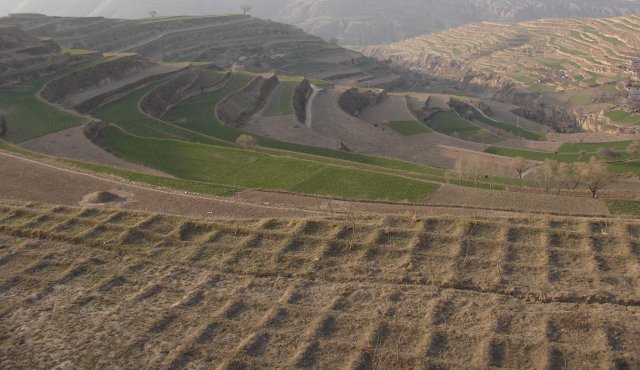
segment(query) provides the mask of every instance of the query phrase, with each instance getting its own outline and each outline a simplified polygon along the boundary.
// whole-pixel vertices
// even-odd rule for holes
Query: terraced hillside
[[[125,20],[117,19],[49,17],[35,15],[31,16],[11,16],[0,19],[0,25],[18,26],[33,35],[52,38],[68,48],[96,50],[102,52],[134,52],[154,60],[176,62],[184,61],[195,62],[212,62],[224,68],[243,68],[255,71],[273,71],[279,69],[294,74],[323,74],[323,79],[335,76],[342,78],[373,79],[389,76],[389,71],[358,53],[327,42],[320,38],[306,33],[297,27],[242,15],[152,18],[137,20]]]
[[[496,74],[509,78],[521,86],[537,91],[554,91],[558,88],[582,88],[605,85],[636,73],[633,61],[640,59],[637,49],[640,44],[640,17],[630,16],[608,19],[550,19],[517,24],[483,23],[473,24],[380,47],[373,47],[367,50],[367,54],[389,59],[438,76],[462,78],[470,73]],[[616,89],[615,82],[611,89]]]
[[[225,14],[238,11],[242,4],[249,3],[253,7],[252,14],[265,19],[272,19],[296,25],[313,34],[327,39],[336,38],[344,45],[372,45],[396,41],[479,21],[516,22],[553,17],[607,17],[633,14],[640,11],[640,3],[636,0],[574,0],[570,1],[536,0],[451,0],[434,5],[432,0],[341,0],[188,0],[175,1],[169,0],[69,0],[53,2],[49,0],[5,0],[0,3],[0,14],[34,12],[51,15],[74,16],[97,16],[131,18],[148,17],[151,10],[157,11],[158,16],[183,15]]]
[[[638,368],[640,335],[639,255],[640,225],[621,220],[542,218],[434,218],[388,217],[236,221],[204,221],[102,208],[80,209],[4,202],[0,202],[0,362],[12,368],[74,367],[243,368],[493,368]]]
[[[0,86],[10,85],[38,78],[79,61],[84,58],[81,56],[68,54],[63,52],[60,46],[54,41],[50,39],[40,39],[29,34],[17,27],[4,26],[0,26]]]

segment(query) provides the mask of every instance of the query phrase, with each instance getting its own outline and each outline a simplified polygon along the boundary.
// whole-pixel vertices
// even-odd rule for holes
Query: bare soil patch
[[[27,141],[21,144],[22,147],[38,152],[53,156],[92,162],[138,172],[167,177],[173,177],[162,172],[129,162],[117,157],[94,144],[83,134],[84,126],[79,126],[54,133],[38,138]]]
[[[609,211],[605,202],[601,199],[579,198],[543,194],[521,193],[503,192],[461,187],[449,185],[444,185],[429,197],[426,203],[432,205],[442,205],[466,207],[474,207],[525,212],[543,212],[559,214],[592,215],[608,215]]]

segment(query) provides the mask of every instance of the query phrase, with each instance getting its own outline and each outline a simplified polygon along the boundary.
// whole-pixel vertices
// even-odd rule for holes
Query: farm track
[[[9,367],[86,367],[215,368],[554,368],[635,368],[640,366],[640,286],[640,226],[636,223],[590,219],[577,220],[546,218],[431,218],[389,217],[237,221],[224,220],[204,221],[121,210],[36,206],[0,200],[0,362]]]

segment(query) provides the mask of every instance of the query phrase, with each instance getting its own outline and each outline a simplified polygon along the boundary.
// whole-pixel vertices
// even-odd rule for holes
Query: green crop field
[[[219,186],[284,190],[312,194],[328,195],[370,200],[420,201],[437,188],[436,184],[404,177],[330,165],[294,158],[284,155],[270,155],[254,151],[168,140],[142,138],[126,134],[115,127],[111,126],[103,130],[98,143],[120,156],[152,168],[158,169],[181,179],[215,184]]]
[[[566,143],[562,145],[559,149],[559,153],[578,153],[582,150],[584,150],[588,153],[596,153],[599,148],[614,149],[620,151],[624,151],[628,148],[632,141],[619,141],[617,142],[612,142],[590,143]]]
[[[640,201],[624,200],[608,200],[607,203],[608,207],[612,214],[617,215],[640,216]]]
[[[640,160],[632,160],[630,161],[621,161],[610,163],[609,166],[610,170],[615,173],[632,173],[640,177]]]
[[[275,90],[275,94],[271,98],[270,102],[264,110],[264,114],[267,116],[282,116],[294,114],[293,103],[293,98],[294,92],[299,83],[294,81],[283,81],[279,87]]]
[[[0,91],[0,109],[8,122],[4,139],[10,142],[19,143],[66,129],[78,126],[89,121],[87,118],[63,110],[38,98],[37,93],[49,82],[70,73],[101,63],[115,59],[113,58],[102,58],[102,59],[81,63],[45,77],[29,82],[29,88],[22,91]]]
[[[7,122],[6,132],[4,138],[11,142],[18,143],[66,129],[78,126],[88,121],[86,118],[64,111],[38,99],[33,89],[25,92],[0,92],[0,109],[5,117]]]
[[[225,143],[215,139],[150,117],[141,112],[138,105],[141,99],[162,83],[158,82],[101,108],[92,114],[105,122],[114,123],[131,134],[143,137],[158,138],[164,138],[189,141],[199,143],[224,145]]]
[[[199,88],[200,87],[209,86],[213,85],[221,80],[228,73],[225,71],[206,71],[200,75],[198,79],[195,81],[191,87],[191,89]]]
[[[404,136],[409,136],[431,132],[431,130],[424,125],[419,122],[415,121],[392,121],[388,124],[394,131]]]
[[[539,161],[543,161],[546,159],[553,159],[554,153],[533,151],[520,149],[501,147],[495,146],[491,146],[485,150],[486,153],[504,156],[511,157],[520,157],[531,160]]]
[[[372,172],[349,170],[337,167],[327,167],[312,177],[298,184],[291,189],[292,191],[347,198],[380,200],[384,199],[400,201],[419,202],[423,201],[427,196],[439,187],[435,184],[409,180],[400,177]]]
[[[252,74],[242,72],[234,74],[230,82],[222,89],[211,93],[200,95],[190,99],[186,100],[174,107],[166,113],[163,119],[173,122],[180,122],[179,125],[190,130],[231,142],[235,142],[241,131],[233,127],[227,126],[218,120],[214,112],[216,106],[226,97],[246,87],[256,76]]]
[[[540,141],[545,139],[546,135],[542,133],[534,132],[509,124],[497,121],[487,117],[475,106],[461,100],[452,98],[449,103],[453,109],[459,112],[467,111],[471,110],[472,114],[470,118],[490,126],[512,134],[529,140]]]
[[[494,135],[488,131],[474,125],[461,117],[455,111],[450,111],[448,112],[439,112],[434,114],[427,123],[430,128],[438,132],[465,140],[470,141],[489,144],[498,142],[504,139],[495,135]]]
[[[612,111],[605,113],[605,116],[612,120],[613,122],[621,124],[630,125],[640,125],[640,115],[634,114],[628,112],[622,111]]]

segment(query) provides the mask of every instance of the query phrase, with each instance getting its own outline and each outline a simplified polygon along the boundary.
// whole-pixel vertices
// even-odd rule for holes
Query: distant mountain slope
[[[498,83],[511,82],[538,92],[553,91],[557,89],[589,88],[614,82],[638,73],[640,40],[640,16],[593,19],[547,19],[516,24],[482,23],[472,24],[387,45],[367,47],[364,55],[391,60],[406,67],[433,75],[466,82],[486,78]],[[615,91],[615,83],[610,90]]]
[[[264,18],[270,18],[303,27],[306,31],[325,38],[337,38],[342,44],[363,45],[387,43],[473,22],[490,21],[515,22],[553,17],[609,17],[640,12],[640,0],[578,0],[568,1],[546,0],[450,0],[445,2],[433,0],[220,0],[183,0],[179,1],[161,0],[4,0],[0,5],[0,13],[15,12],[39,12],[51,15],[96,16],[131,18],[147,17],[152,9],[160,15],[192,15],[238,13],[240,5],[246,3],[253,6],[252,14]]]

